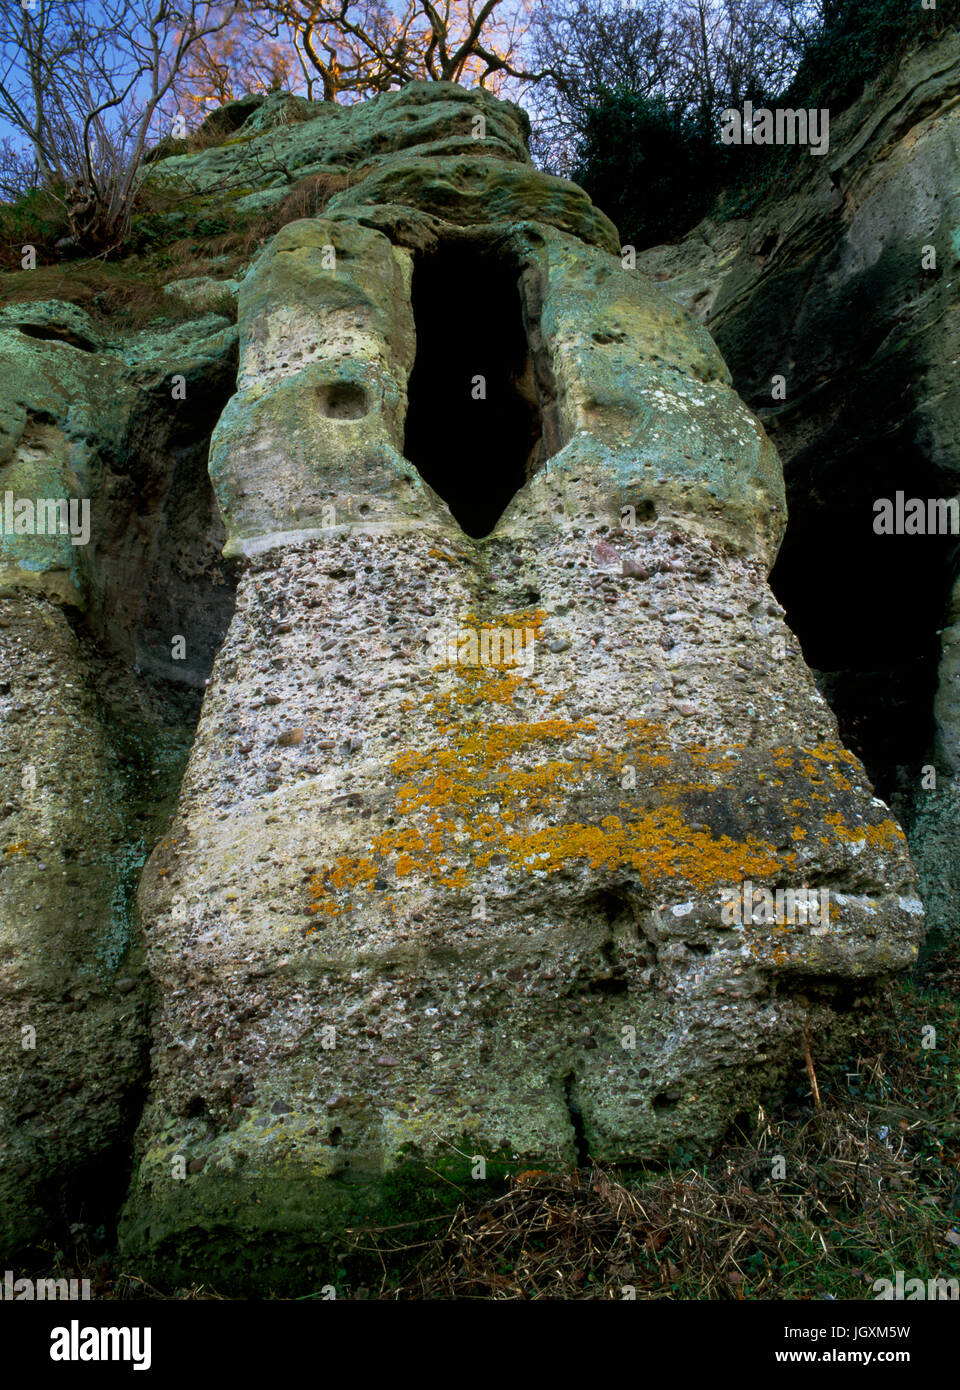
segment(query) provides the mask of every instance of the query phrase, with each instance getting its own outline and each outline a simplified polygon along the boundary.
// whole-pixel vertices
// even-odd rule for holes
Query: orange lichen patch
[[[532,635],[535,641],[543,640],[543,625],[547,620],[548,615],[544,610],[530,609],[484,617],[472,612],[462,613],[457,620],[458,628],[469,632],[493,634],[506,632]]]
[[[625,729],[635,732],[646,739],[657,739],[664,740],[664,727],[648,719],[628,718],[623,721]]]
[[[5,855],[9,859],[17,855],[27,855],[29,847],[27,842],[21,841],[10,843],[5,848]]]
[[[783,770],[796,770],[814,785],[822,785],[827,775],[838,790],[852,790],[854,784],[834,765],[840,763],[852,768],[858,765],[854,755],[837,743],[823,743],[810,748],[796,749],[781,746],[773,750],[775,766]]]
[[[691,750],[691,760],[694,766],[720,772],[732,772],[741,764],[739,755],[727,749],[706,749],[697,748]]]
[[[307,910],[316,913],[322,913],[328,916],[334,916],[339,914],[341,909],[336,903],[331,900],[324,900],[314,904]]]
[[[538,640],[542,638],[542,629],[549,616],[544,609],[528,609],[515,611],[486,618],[482,618],[469,612],[462,620],[465,627],[470,625],[504,629],[519,630],[532,629]]]
[[[644,756],[644,762],[646,766],[651,768],[669,766],[672,760],[668,754],[662,754],[651,753]]]
[[[811,757],[830,763],[840,762],[852,767],[858,767],[858,761],[856,756],[841,744],[833,742],[826,742],[804,751]]]
[[[575,859],[585,859],[592,868],[633,869],[651,887],[672,878],[702,890],[748,876],[758,878],[775,873],[793,862],[793,854],[780,855],[772,845],[752,835],[741,843],[727,836],[714,837],[710,832],[691,828],[677,807],[666,806],[638,812],[626,824],[617,817],[604,817],[599,826],[565,824],[505,838],[505,845],[517,865],[552,873]]]
[[[458,676],[459,684],[452,689],[437,698],[437,715],[446,717],[452,728],[460,710],[488,704],[512,707],[518,693],[529,688],[529,683],[522,672],[513,667],[481,666],[450,666],[450,670]]]
[[[391,859],[398,878],[416,874],[453,889],[466,888],[469,876],[464,865],[448,868],[450,854],[466,853],[476,869],[485,869],[496,852],[506,853],[515,869],[551,874],[576,862],[611,871],[631,870],[650,886],[674,879],[701,890],[748,875],[758,879],[792,865],[795,857],[752,835],[742,842],[690,826],[677,805],[646,808],[621,802],[622,816],[608,815],[593,825],[580,822],[531,825],[563,810],[571,785],[585,788],[601,774],[603,791],[607,789],[612,755],[602,749],[581,759],[552,760],[533,769],[513,769],[508,756],[545,739],[565,739],[593,728],[590,721],[549,721],[519,726],[492,726],[480,749],[474,749],[472,736],[454,748],[403,753],[396,761],[397,770],[423,774],[400,785],[396,809],[409,821],[403,828],[375,835],[369,848],[386,869]],[[329,893],[373,883],[371,860],[341,861],[311,884],[314,897],[330,901]],[[661,798],[702,785],[679,782],[656,788]],[[435,829],[421,830],[407,819],[428,810]],[[440,807],[454,814],[451,820],[437,814]],[[639,763],[643,749],[629,752]]]
[[[466,870],[462,868],[458,868],[451,874],[435,874],[436,879],[439,884],[454,891],[462,891],[466,889],[468,882],[468,876]]]
[[[905,845],[905,838],[902,830],[895,820],[889,818],[876,825],[848,826],[840,813],[832,813],[824,816],[824,822],[833,828],[836,838],[846,843],[864,841],[874,849],[878,851],[890,850]]]
[[[434,830],[425,833],[415,827],[410,826],[393,831],[386,831],[373,838],[372,845],[374,852],[381,856],[395,854],[410,866],[403,870],[404,874],[411,872],[418,860],[428,854],[434,856],[440,853],[444,844],[442,832]]]
[[[542,629],[547,616],[543,610],[524,610],[482,619],[473,613],[464,614],[450,631],[451,640],[444,654],[444,660],[433,666],[434,672],[449,671],[458,678],[454,687],[434,697],[435,714],[439,720],[444,714],[454,720],[462,709],[485,703],[512,706],[516,695],[522,689],[527,693],[544,694],[532,681],[525,665],[527,659],[533,659],[537,642],[542,640]]]
[[[840,768],[859,768],[856,757],[841,745],[827,742],[808,748],[796,748],[778,747],[772,750],[774,765],[781,770],[794,772],[805,780],[809,789],[804,797],[791,799],[789,806],[793,812],[809,810],[815,805],[829,804],[833,791],[852,792],[856,784]],[[758,780],[771,787],[784,786],[785,782],[759,773]],[[829,837],[820,836],[821,842],[827,845]]]
[[[318,911],[329,912],[338,910],[331,905],[331,894],[344,892],[364,885],[372,887],[380,871],[372,859],[347,856],[339,856],[332,865],[327,866],[309,881],[309,892]]]
[[[407,750],[396,757],[392,765],[394,772],[414,772],[437,769],[439,778],[443,770],[468,764],[483,771],[509,766],[509,758],[527,747],[538,747],[546,742],[571,739],[574,734],[595,732],[595,723],[590,720],[573,721],[558,719],[550,719],[525,723],[485,725],[467,730],[447,748],[422,750]]]
[[[838,790],[849,791],[853,789],[854,783],[834,765],[840,763],[850,767],[857,767],[856,757],[838,743],[820,744],[806,751],[806,755],[809,761],[817,760],[827,765],[825,769],[833,784]]]
[[[742,767],[743,745],[671,745],[666,729],[642,718],[625,720],[621,748],[596,747],[597,724],[590,718],[542,717],[551,699],[522,673],[497,667],[458,666],[453,680],[420,703],[438,736],[398,753],[390,767],[397,780],[392,811],[399,826],[374,834],[360,855],[340,857],[311,880],[308,891],[318,910],[334,916],[357,906],[356,892],[372,891],[379,876],[440,885],[454,892],[470,891],[496,855],[514,872],[548,876],[578,865],[609,873],[631,872],[647,887],[661,890],[668,883],[701,891],[744,879],[775,879],[796,868],[796,852],[780,849],[757,833],[738,840],[687,818],[682,798],[741,787],[744,777],[765,781],[754,760]],[[813,749],[772,749],[771,762],[802,776],[811,790],[792,802],[791,820],[796,823],[815,801],[829,801],[837,765],[856,761],[838,746],[820,745]],[[635,800],[623,799],[622,776],[626,768],[650,770]],[[541,626],[543,613],[522,613],[483,621],[487,626]],[[880,827],[851,830],[838,813],[827,824],[838,838],[879,835]],[[570,817],[571,793],[578,794],[578,807],[596,805],[596,820],[581,810],[576,820]],[[793,842],[807,838],[804,826],[794,824]],[[514,712],[539,717],[509,719]]]

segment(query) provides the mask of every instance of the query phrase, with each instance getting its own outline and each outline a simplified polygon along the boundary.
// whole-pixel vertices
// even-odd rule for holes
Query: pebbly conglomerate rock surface
[[[238,385],[211,442],[210,471],[227,530],[226,552],[243,562],[235,613],[208,688],[175,819],[145,868],[138,902],[155,992],[151,1084],[123,1226],[124,1250],[142,1269],[251,1289],[322,1273],[342,1229],[365,1219],[401,1219],[435,1174],[463,1186],[483,1157],[490,1173],[594,1159],[631,1164],[706,1145],[801,1061],[804,1034],[826,1050],[888,976],[914,961],[923,917],[903,834],[839,735],[766,582],[784,527],[783,480],[776,454],[707,333],[620,257],[613,231],[574,188],[536,173],[505,134],[490,159],[473,140],[474,115],[488,114],[497,133],[519,128],[511,107],[440,85],[409,88],[285,133],[302,167],[330,166],[330,120],[357,180],[319,216],[287,225],[263,250],[240,285]],[[413,370],[428,307],[416,299],[417,265],[449,243],[511,266],[530,361],[514,382],[490,384],[535,404],[542,430],[515,495],[489,534],[470,537],[403,453]],[[743,885],[828,891],[830,923],[724,920],[723,894]],[[488,400],[465,378],[461,411],[433,480],[463,498],[487,486],[483,468],[463,477],[467,440]],[[470,283],[450,284],[451,339],[475,315],[508,315],[509,304],[471,302]],[[424,142],[396,137],[407,115]]]

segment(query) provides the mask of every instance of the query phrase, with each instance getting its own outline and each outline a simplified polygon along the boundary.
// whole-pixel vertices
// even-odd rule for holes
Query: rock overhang
[[[645,503],[737,538],[738,544],[774,555],[785,520],[782,477],[772,444],[730,388],[726,367],[705,331],[620,261],[549,225],[527,221],[502,227],[487,223],[451,229],[459,244],[491,248],[515,266],[534,378],[549,447],[510,514],[515,525],[542,506],[538,493],[564,491],[569,505],[617,518],[624,492],[640,487]],[[211,470],[228,526],[230,555],[263,549],[263,538],[319,532],[344,474],[381,479],[370,491],[396,497],[396,525],[439,525],[437,510],[400,454],[416,331],[410,296],[414,254],[343,211],[288,225],[261,254],[240,290],[241,356],[238,392],[213,440]],[[268,522],[245,515],[238,494],[244,494],[248,514],[259,509],[258,493],[237,475],[252,456],[301,459],[296,479],[285,470]],[[362,416],[324,422],[324,411],[309,407],[321,382],[354,384],[364,395]],[[389,524],[389,510],[366,499],[349,504],[351,521]],[[469,286],[451,285],[451,304],[470,306]],[[305,456],[304,436],[316,436]]]
[[[503,155],[521,127],[486,94],[401,92],[282,132],[299,169],[347,167],[366,176],[334,197],[323,215],[288,225],[262,250],[239,289],[239,385],[214,434],[209,467],[228,531],[227,552],[245,560],[236,614],[213,673],[175,824],[150,861],[139,895],[158,995],[156,1073],[124,1226],[127,1247],[166,1270],[200,1266],[205,1231],[228,1229],[242,1252],[295,1264],[306,1238],[329,1242],[346,1222],[374,1213],[397,1172],[477,1153],[510,1164],[662,1159],[676,1142],[712,1143],[734,1115],[789,1073],[805,1030],[840,1037],[879,981],[914,961],[921,925],[904,837],[846,749],[766,583],[784,525],[783,479],[774,447],[738,397],[710,336],[639,274],[582,192]],[[501,518],[484,538],[469,538],[401,451],[418,336],[413,287],[417,261],[447,241],[503,258],[514,269],[544,446]],[[827,935],[799,922],[723,922],[722,895],[747,880],[766,890],[821,884],[834,896]],[[498,158],[468,153],[476,114],[503,134]],[[475,656],[494,632],[500,649],[530,651],[530,668]],[[498,312],[451,284],[450,312]],[[248,139],[218,157],[234,166],[269,129]]]

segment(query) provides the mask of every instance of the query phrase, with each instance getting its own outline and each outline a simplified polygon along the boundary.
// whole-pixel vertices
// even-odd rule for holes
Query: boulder
[[[306,1273],[327,1276],[345,1226],[410,1217],[437,1176],[460,1187],[524,1167],[597,1161],[635,1165],[709,1147],[739,1114],[799,1068],[810,1038],[824,1057],[849,1032],[884,980],[915,961],[923,918],[904,835],[839,734],[767,583],[786,520],[778,456],[703,327],[621,258],[615,237],[581,192],[504,158],[496,180],[486,156],[391,147],[406,103],[424,138],[452,99],[443,86],[412,89],[300,125],[298,139],[328,128],[379,149],[377,172],[333,201],[325,216],[288,225],[264,248],[240,289],[238,388],[214,432],[209,467],[227,530],[226,552],[242,563],[235,613],[208,688],[175,819],[145,868],[138,901],[156,993],[153,1073],[121,1235],[126,1257],[159,1279],[202,1279],[242,1291],[301,1287]],[[513,120],[483,93],[458,94],[456,112]],[[812,891],[820,908],[797,913],[797,895]]]

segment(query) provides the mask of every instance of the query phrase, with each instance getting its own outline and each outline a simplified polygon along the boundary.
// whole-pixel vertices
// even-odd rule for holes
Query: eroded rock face
[[[881,793],[893,802],[909,831],[932,929],[957,933],[960,734],[957,713],[955,538],[948,535],[876,535],[874,525],[877,499],[956,498],[960,476],[960,387],[958,383],[960,274],[960,108],[960,41],[954,32],[906,56],[900,67],[832,121],[829,156],[802,160],[787,190],[765,200],[751,219],[701,223],[679,246],[654,248],[638,258],[663,292],[692,309],[711,331],[731,369],[736,389],[759,414],[783,460],[791,522],[772,581],[840,718],[844,738],[862,756]]]
[[[239,387],[213,438],[210,469],[228,530],[227,552],[245,558],[233,622],[214,668],[175,821],[144,871],[139,902],[157,994],[153,1079],[124,1226],[125,1250],[143,1267],[250,1288],[292,1280],[350,1221],[397,1212],[397,1190],[430,1167],[463,1182],[482,1154],[494,1170],[596,1159],[632,1163],[710,1141],[798,1061],[805,1028],[828,1046],[880,980],[914,961],[922,916],[903,835],[838,734],[766,581],[785,522],[778,457],[705,331],[613,253],[592,212],[570,226],[551,212],[583,205],[579,191],[544,190],[529,166],[500,153],[511,212],[466,197],[488,178],[484,160],[459,153],[453,171],[440,142],[406,154],[403,168],[359,182],[321,218],[288,225],[263,252],[241,287]],[[451,240],[512,266],[529,357],[500,378],[463,380],[459,427],[438,444],[431,489],[403,453],[419,339],[439,311],[416,300],[417,260]],[[485,475],[463,476],[461,438],[485,427],[481,411],[514,393],[542,425],[512,500],[487,536],[464,534]],[[830,894],[827,924],[730,920],[721,899],[746,879],[770,889],[816,885]],[[405,103],[426,128],[449,94],[416,87],[332,117],[343,142],[386,119],[376,158],[384,170]],[[450,284],[450,321],[508,311]],[[494,109],[486,95],[458,95],[457,118]]]
[[[233,607],[229,568],[220,555],[224,536],[205,470],[211,416],[234,373],[236,331],[225,320],[199,321],[110,343],[79,307],[54,300],[6,305],[0,312],[0,488],[7,524],[0,538],[0,1249],[8,1260],[41,1241],[62,1238],[69,1222],[110,1223],[129,1170],[130,1143],[148,1077],[148,983],[135,913],[136,888],[143,863],[157,838],[171,782],[176,787],[201,690]],[[20,532],[6,502],[63,502],[79,539],[44,526]],[[174,372],[182,377],[187,394],[177,402],[170,391]],[[170,638],[186,634],[182,661],[175,661]]]
[[[147,1040],[144,990],[134,988],[143,963],[135,942],[132,890],[143,859],[129,839],[123,769],[97,715],[96,669],[91,667],[58,605],[33,594],[13,597],[9,590],[0,603],[0,826],[3,838],[0,878],[0,1146],[0,1247],[9,1254],[47,1235],[62,1192],[84,1170],[103,1163],[115,1183],[122,1180],[124,1164],[115,1151],[127,1138],[142,1086]]]

